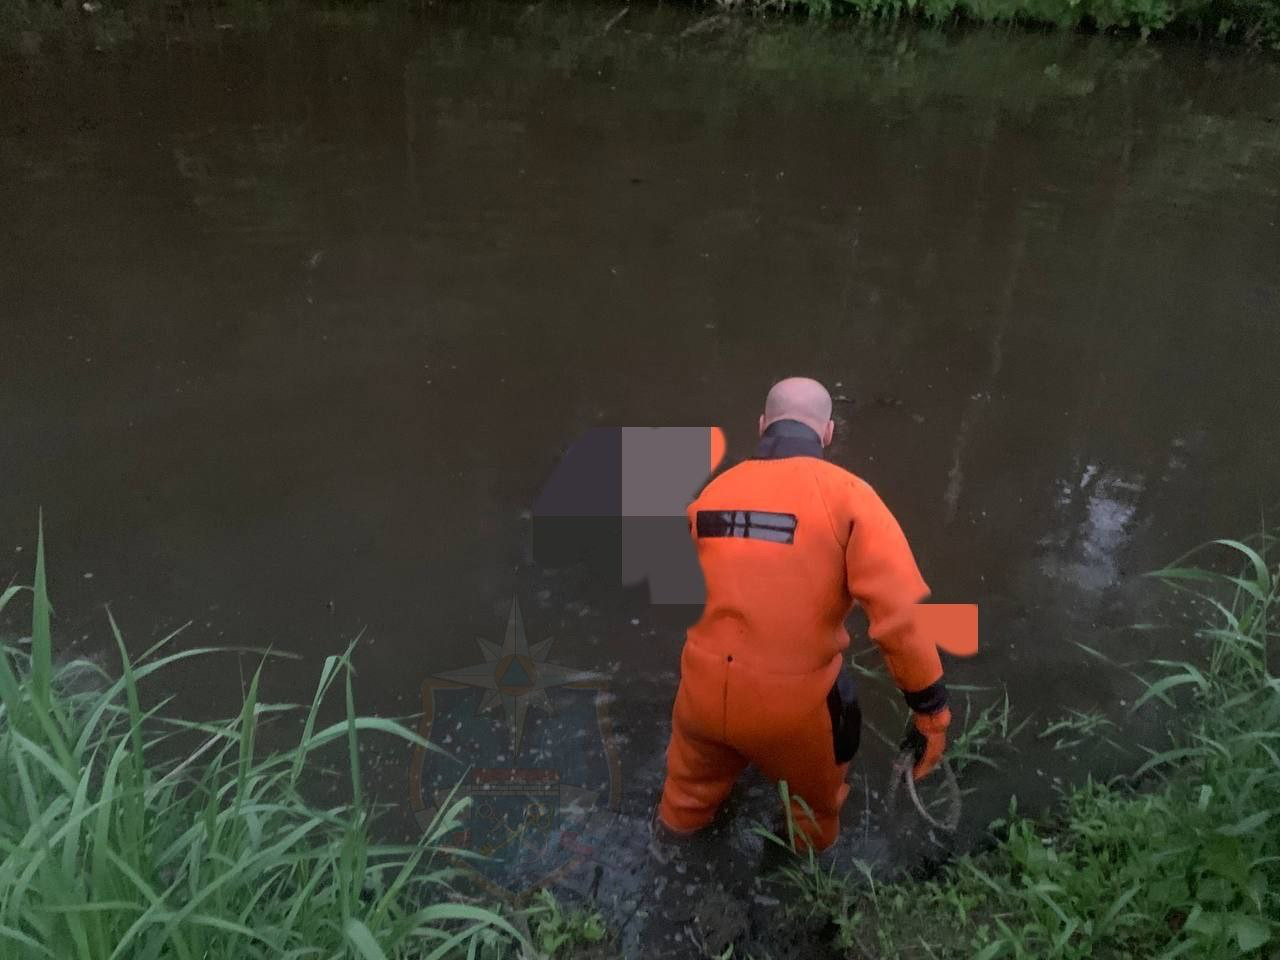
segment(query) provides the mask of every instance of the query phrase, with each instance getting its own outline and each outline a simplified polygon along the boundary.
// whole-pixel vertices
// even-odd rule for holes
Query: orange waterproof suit
[[[840,722],[831,704],[850,638],[843,624],[855,600],[862,605],[890,673],[919,716],[947,716],[938,648],[914,626],[912,610],[929,592],[898,523],[871,487],[853,474],[823,460],[819,437],[805,425],[784,419],[766,429],[755,455],[712,480],[687,511],[707,589],[703,615],[687,634],[675,704],[666,780],[657,816],[673,832],[688,833],[708,825],[746,764],[753,763],[771,780],[784,780],[812,811],[812,819],[793,801],[795,824],[816,848],[825,849],[838,837],[840,809],[849,791],[845,779],[852,752],[833,742],[833,730]]]

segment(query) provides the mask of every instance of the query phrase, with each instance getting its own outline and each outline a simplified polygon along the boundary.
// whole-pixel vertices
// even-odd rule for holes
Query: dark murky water
[[[37,505],[45,508],[61,630],[91,651],[104,643],[100,604],[109,601],[139,649],[165,626],[195,618],[188,640],[276,645],[308,656],[268,677],[272,699],[307,698],[320,657],[366,626],[357,693],[368,710],[418,711],[425,679],[482,661],[477,636],[500,642],[515,595],[531,642],[554,636],[552,660],[608,676],[624,813],[640,818],[656,799],[680,640],[678,618],[650,608],[638,592],[602,596],[572,571],[538,572],[528,560],[528,509],[561,450],[591,425],[723,424],[735,455],[747,452],[761,394],[775,377],[800,371],[824,379],[840,397],[834,459],[874,482],[904,523],[939,600],[982,602],[985,652],[951,671],[953,682],[1008,687],[1015,717],[1045,722],[1070,709],[1114,711],[1133,687],[1080,652],[1077,642],[1136,657],[1126,625],[1144,614],[1149,590],[1136,576],[1206,537],[1249,531],[1275,496],[1280,453],[1280,71],[1273,62],[1032,34],[896,37],[710,19],[680,9],[633,10],[551,4],[454,6],[413,22],[283,23],[262,34],[230,30],[106,53],[0,60],[0,400],[0,577],[27,576]],[[970,779],[973,822],[1005,807],[1010,790],[1041,795],[1072,761],[1031,736],[1031,748]],[[230,660],[181,675],[182,702],[194,712],[226,710],[242,671]],[[872,748],[860,765],[850,819],[873,813],[889,755]],[[405,751],[384,758],[385,798],[409,814]],[[891,739],[901,723],[896,695],[868,691],[870,722]],[[557,743],[535,706],[528,735]]]

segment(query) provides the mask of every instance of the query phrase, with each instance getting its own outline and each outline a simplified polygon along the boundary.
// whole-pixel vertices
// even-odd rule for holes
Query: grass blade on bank
[[[194,722],[163,714],[164,704],[148,707],[147,685],[161,678],[166,669],[214,650],[194,649],[161,654],[170,636],[134,661],[113,616],[106,617],[122,663],[115,680],[56,659],[41,535],[32,587],[9,587],[0,593],[0,608],[8,608],[29,591],[33,599],[31,648],[0,644],[0,764],[13,775],[0,778],[0,954],[7,960],[129,958],[133,960],[275,960],[280,957],[419,959],[423,956],[495,958],[510,955],[523,937],[495,911],[461,903],[451,884],[456,870],[439,862],[445,840],[466,800],[457,801],[443,826],[404,846],[375,843],[359,783],[361,738],[374,734],[437,750],[398,721],[356,714],[351,653],[325,662],[313,702],[300,721],[301,737],[291,748],[262,752],[255,731],[262,716],[290,709],[259,700],[266,668],[258,666],[234,721]],[[306,799],[306,783],[331,760],[328,744],[344,740],[344,774],[353,801],[321,809]],[[343,679],[343,719],[317,729],[320,710],[337,679]]]

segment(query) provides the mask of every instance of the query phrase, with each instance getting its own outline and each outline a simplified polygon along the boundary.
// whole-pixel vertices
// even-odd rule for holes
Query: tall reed
[[[416,844],[378,843],[361,781],[360,739],[374,733],[436,749],[396,721],[356,713],[350,648],[325,660],[311,704],[297,708],[261,702],[261,666],[249,684],[238,715],[222,723],[190,722],[172,714],[170,697],[156,701],[147,689],[177,662],[227,653],[210,647],[171,651],[172,634],[133,660],[110,613],[107,618],[122,663],[118,677],[85,660],[55,661],[42,534],[31,587],[11,586],[0,594],[0,610],[30,596],[30,641],[0,645],[0,955],[9,960],[289,960],[342,958],[433,960],[506,956],[524,939],[499,913],[464,901],[454,892],[455,870],[445,863],[447,836],[457,828],[466,800],[448,803]],[[305,774],[329,762],[330,746],[339,751],[350,802],[324,808],[311,801],[301,784]],[[259,724],[272,715],[294,712],[301,732],[290,749],[263,752],[255,742]],[[343,699],[345,718],[325,727],[318,722],[321,706],[334,694]]]

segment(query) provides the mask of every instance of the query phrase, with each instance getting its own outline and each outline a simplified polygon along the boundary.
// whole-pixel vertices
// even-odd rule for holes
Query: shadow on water
[[[734,456],[746,454],[758,399],[773,378],[800,370],[826,380],[837,396],[835,460],[871,480],[902,520],[939,600],[982,603],[984,653],[949,673],[972,719],[1007,695],[1012,719],[965,771],[964,845],[1017,794],[1033,805],[1085,770],[1124,770],[1133,760],[1036,735],[1071,711],[1120,718],[1133,688],[1076,644],[1135,661],[1147,652],[1125,627],[1151,612],[1136,575],[1214,533],[1251,527],[1278,471],[1280,69],[1264,60],[1061,36],[867,32],[707,18],[673,9],[466,3],[402,20],[287,19],[195,37],[167,25],[101,56],[78,55],[72,46],[0,62],[0,281],[4,304],[2,577],[22,571],[36,504],[47,510],[62,631],[88,650],[104,644],[97,606],[108,599],[133,638],[195,616],[191,641],[270,642],[317,660],[366,626],[357,690],[366,709],[407,716],[429,706],[434,737],[457,749],[458,769],[415,764],[401,752],[369,758],[396,829],[413,830],[446,773],[488,785],[489,813],[473,825],[514,875],[543,876],[525,841],[578,850],[563,883],[612,903],[632,947],[640,941],[654,881],[643,828],[659,787],[682,628],[691,612],[651,608],[642,592],[602,588],[579,570],[537,570],[528,556],[528,510],[562,449],[593,424],[723,424]],[[839,855],[891,859],[882,798],[903,709],[883,681],[865,680],[868,726]],[[745,824],[772,816],[772,788],[748,779],[734,797],[720,844],[698,862],[750,903],[758,845]],[[179,693],[191,713],[223,712],[239,695],[239,671],[188,674]],[[273,700],[308,700],[312,668],[268,676]],[[529,697],[552,663],[579,677]],[[690,911],[703,902],[679,873],[670,885]],[[509,648],[513,597],[528,650]]]

